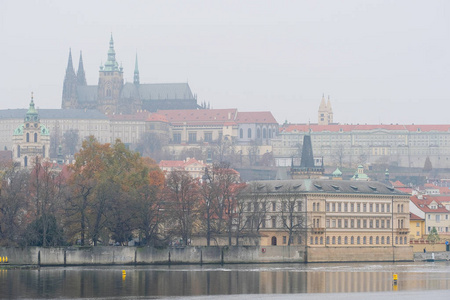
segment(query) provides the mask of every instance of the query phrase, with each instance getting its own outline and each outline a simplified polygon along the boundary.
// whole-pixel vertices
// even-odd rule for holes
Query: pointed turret
[[[31,100],[29,106],[29,108],[25,116],[25,121],[31,121],[29,120],[38,121],[38,119],[39,119],[37,110],[35,108],[33,92],[31,94]]]
[[[119,71],[119,67],[118,62],[117,62],[115,57],[114,42],[113,37],[111,32],[111,36],[109,44],[108,57],[107,61],[105,62],[103,71],[111,72],[112,71]]]
[[[330,96],[328,96],[327,106],[328,120],[328,124],[334,123],[333,122],[333,112],[330,99]]]
[[[134,74],[134,78],[133,82],[135,85],[139,85],[140,83],[139,77],[138,60],[137,54],[136,52],[135,67]]]
[[[62,108],[75,108],[77,100],[77,77],[74,70],[72,60],[71,49],[69,49],[69,58],[63,85]]]
[[[77,85],[80,86],[85,86],[87,85],[84,68],[83,64],[82,53],[80,50],[80,55],[79,64],[77,72]]]
[[[318,124],[321,125],[328,125],[328,120],[329,112],[328,114],[327,103],[326,105],[324,94],[323,96],[319,107],[318,114]]]
[[[327,107],[325,100],[324,93],[319,107],[319,111],[324,111],[328,108]]]

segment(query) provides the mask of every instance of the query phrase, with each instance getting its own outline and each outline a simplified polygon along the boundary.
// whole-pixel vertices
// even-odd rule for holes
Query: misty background
[[[83,51],[84,68],[89,86],[98,83],[99,64],[106,61],[111,31],[114,38],[117,60],[123,64],[125,81],[132,82],[136,51],[139,55],[140,83],[188,82],[193,92],[198,95],[198,102],[210,102],[213,108],[237,108],[241,111],[271,110],[278,122],[317,122],[317,112],[322,95],[330,95],[336,123],[402,124],[447,124],[450,95],[450,1],[232,1],[14,1],[0,0],[0,54],[2,71],[0,75],[0,109],[27,108],[32,90],[38,108],[60,108],[64,76],[70,47],[73,55],[74,67],[78,67],[79,52]]]

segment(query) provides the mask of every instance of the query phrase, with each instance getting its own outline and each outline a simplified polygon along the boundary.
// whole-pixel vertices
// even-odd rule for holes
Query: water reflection
[[[41,268],[41,270],[0,270],[0,298],[52,298],[57,297],[80,298],[145,296],[215,295],[242,294],[323,293],[380,292],[393,290],[392,273],[399,274],[398,290],[425,290],[450,289],[450,264],[446,262],[438,263],[378,264],[358,264],[340,265],[336,264],[260,265],[203,266],[184,266],[126,267],[126,277],[121,276],[123,267],[109,267]]]

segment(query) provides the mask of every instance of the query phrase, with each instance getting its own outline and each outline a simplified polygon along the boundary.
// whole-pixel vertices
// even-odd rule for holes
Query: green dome
[[[23,135],[24,131],[24,124],[22,124],[18,126],[14,131],[13,135],[18,136]]]

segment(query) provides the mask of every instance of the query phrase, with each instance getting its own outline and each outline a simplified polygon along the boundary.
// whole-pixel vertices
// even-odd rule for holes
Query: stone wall
[[[9,264],[16,265],[68,266],[73,265],[92,265],[173,264],[199,264],[242,263],[290,263],[313,262],[353,262],[376,261],[413,261],[412,247],[309,247],[306,255],[304,246],[256,246],[194,247],[189,247],[158,248],[148,247],[83,247],[49,248],[36,247],[20,248],[14,248],[0,247],[0,257],[8,257]]]
[[[413,261],[413,254],[412,247],[408,246],[404,246],[402,247],[316,247],[318,248],[312,247],[308,248],[307,262],[357,262],[380,261]]]
[[[417,261],[423,261],[432,260],[434,256],[434,260],[444,260],[449,261],[450,259],[450,252],[429,252],[423,253],[417,252],[419,253],[414,253],[414,260]]]
[[[164,248],[142,247],[102,247],[78,247],[56,248],[31,247],[23,248],[0,247],[0,257],[8,257],[8,263],[12,265],[70,266],[71,265],[111,265],[115,264],[119,265],[136,264],[195,264],[238,263],[297,262],[299,263],[304,262],[305,254],[305,248],[302,246],[293,246],[289,247],[275,246],[261,247],[257,246],[205,247],[184,247]]]

